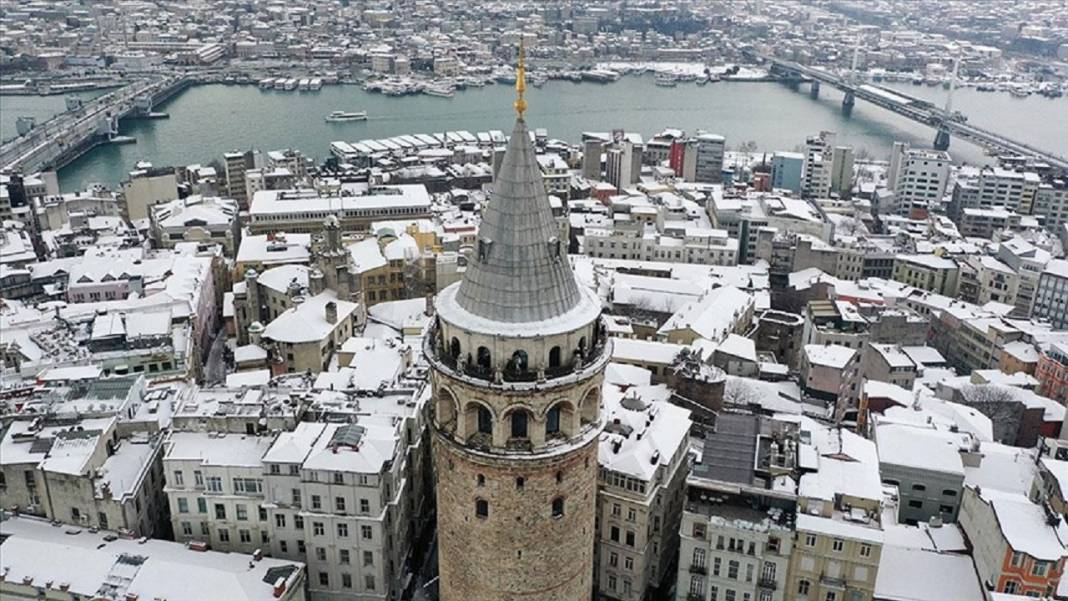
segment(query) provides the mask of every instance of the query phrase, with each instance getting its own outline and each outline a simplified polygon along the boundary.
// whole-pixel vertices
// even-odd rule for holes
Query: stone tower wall
[[[592,590],[598,436],[587,437],[582,445],[554,455],[512,457],[474,452],[437,433],[434,438],[434,453],[437,484],[440,590],[442,601],[590,601]],[[554,518],[552,504],[554,499],[564,498],[564,516]],[[476,516],[476,503],[480,498],[488,502],[488,517]],[[524,479],[520,488],[517,478]]]

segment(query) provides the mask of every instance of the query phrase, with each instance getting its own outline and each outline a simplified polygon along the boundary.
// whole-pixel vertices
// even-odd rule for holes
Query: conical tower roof
[[[559,238],[560,230],[553,216],[525,121],[520,117],[516,122],[480,225],[478,243],[456,295],[456,302],[467,311],[482,318],[498,322],[519,323],[539,322],[561,316],[575,308],[581,300],[579,288],[567,258],[567,242]]]

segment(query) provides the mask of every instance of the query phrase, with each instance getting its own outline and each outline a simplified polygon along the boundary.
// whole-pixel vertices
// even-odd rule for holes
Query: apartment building
[[[270,547],[273,556],[304,560],[308,563],[310,597],[314,600],[355,599],[359,601],[401,599],[417,548],[416,541],[426,523],[424,500],[429,493],[421,471],[427,469],[421,412],[413,396],[404,401],[389,397],[382,402],[366,401],[372,416],[360,416],[360,423],[300,423],[294,431],[281,433],[262,460],[266,481],[265,497],[267,517],[272,533]]]
[[[1050,260],[1040,276],[1036,290],[1032,314],[1034,318],[1048,321],[1054,329],[1068,329],[1068,260],[1058,260]]]
[[[902,254],[895,257],[892,279],[899,282],[924,290],[951,297],[956,296],[958,287],[959,269],[955,261],[934,255],[920,254],[906,255]]]
[[[1020,277],[1015,271],[994,257],[980,255],[978,256],[969,256],[959,263],[960,273],[958,296],[961,300],[979,305],[983,305],[992,302],[1016,306],[1018,292],[1020,285]]]
[[[1037,247],[1021,237],[1016,237],[1000,243],[997,252],[997,259],[1015,272],[1018,280],[1015,308],[1016,314],[1022,317],[1030,316],[1038,281],[1043,270],[1052,257],[1049,251]]]
[[[163,461],[167,482],[165,490],[169,504],[172,528],[177,542],[206,542],[213,550],[246,553],[269,547],[271,530],[264,507],[265,497],[263,456],[270,448],[275,437],[223,432],[191,432],[175,431],[167,437]]]
[[[796,516],[796,500],[789,495],[768,491],[745,489],[733,492],[727,483],[692,476],[687,483],[687,501],[681,524],[678,574],[675,601],[721,601],[726,599],[758,601],[783,601],[791,598],[785,588],[793,542],[793,527]]]
[[[950,155],[943,151],[913,149],[896,144],[891,159],[891,166],[888,177],[893,184],[897,214],[914,218],[925,218],[932,204],[940,203],[945,195],[952,163]]]
[[[798,487],[798,509],[795,527],[796,533],[791,560],[787,590],[792,599],[803,601],[867,601],[873,598],[884,535],[881,522],[883,488],[879,474],[878,458],[874,443],[846,430],[827,427],[803,418],[799,424],[799,441],[816,452],[816,468],[801,475]]]
[[[1038,393],[1063,404],[1068,404],[1068,344],[1062,343],[1051,343],[1048,348],[1044,350],[1039,360],[1035,375],[1040,383]]]
[[[667,402],[670,392],[665,386],[630,387],[626,392],[614,386],[606,387],[604,400],[607,425],[600,443],[594,580],[598,598],[631,601],[643,600],[650,591],[669,584],[672,574],[668,568],[676,556],[686,480],[690,467],[689,447],[690,411]]]

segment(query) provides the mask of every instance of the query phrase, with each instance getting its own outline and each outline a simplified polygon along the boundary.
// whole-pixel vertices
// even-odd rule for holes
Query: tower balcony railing
[[[541,368],[521,367],[510,363],[500,370],[471,360],[453,356],[442,346],[437,326],[433,324],[425,337],[424,350],[428,356],[456,373],[483,381],[499,383],[531,383],[564,377],[580,372],[593,365],[602,361],[610,343],[600,328],[591,346],[583,352],[575,352],[571,360],[560,365]]]

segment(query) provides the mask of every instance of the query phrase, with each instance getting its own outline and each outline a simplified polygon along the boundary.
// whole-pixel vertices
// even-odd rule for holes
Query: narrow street
[[[226,373],[226,369],[224,359],[224,353],[226,338],[226,332],[225,328],[220,328],[214,337],[204,369],[204,380],[207,385],[221,384],[225,381]]]

